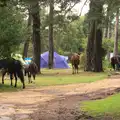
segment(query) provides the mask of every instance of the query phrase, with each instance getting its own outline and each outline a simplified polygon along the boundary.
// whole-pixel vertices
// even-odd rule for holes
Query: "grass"
[[[107,98],[101,100],[87,101],[82,103],[82,110],[88,113],[88,115],[90,115],[97,118],[101,118],[103,120],[104,117],[108,116],[112,118],[114,119],[112,120],[119,120],[120,116],[120,94],[115,94],[117,95],[113,95]]]
[[[88,83],[93,82],[104,79],[106,76],[105,74],[96,74],[92,75],[94,74],[90,75],[91,74],[87,75],[86,73],[86,75],[84,74],[83,76],[82,72],[80,76],[80,74],[78,75],[66,75],[60,76],[62,75],[48,76],[41,76],[37,77],[36,81],[36,85],[39,86],[45,86],[60,85],[70,84],[83,83]]]
[[[80,71],[80,73],[75,75],[72,75],[72,73],[71,69],[63,69],[65,70],[58,69],[50,70],[46,69],[42,69],[42,74],[37,76],[36,79],[35,84],[28,85],[28,81],[26,77],[25,80],[26,78],[26,86],[35,86],[39,87],[46,86],[61,85],[72,84],[83,83],[87,83],[94,82],[100,80],[102,80],[107,77],[107,74],[105,73],[96,73],[86,72],[88,73]],[[21,90],[22,85],[20,81],[18,79],[18,89],[14,88],[9,85],[10,83],[10,81],[9,80],[5,80],[5,85],[0,85],[0,92],[8,91],[12,91]]]
[[[22,89],[19,83],[18,82],[18,87],[16,88],[12,86],[10,86],[10,81],[6,81],[4,85],[0,84],[0,92],[16,92],[20,90],[22,90]]]

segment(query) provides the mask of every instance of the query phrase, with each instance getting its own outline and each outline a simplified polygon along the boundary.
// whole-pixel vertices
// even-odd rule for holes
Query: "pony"
[[[25,77],[27,73],[28,75],[28,83],[32,83],[31,76],[33,76],[34,81],[36,77],[36,75],[38,72],[38,68],[36,64],[34,64],[36,63],[32,61],[29,65],[25,65],[24,71],[25,69],[24,73],[25,71]]]
[[[118,70],[120,67],[120,56],[113,56],[111,59],[111,65],[114,70],[116,70],[116,66]]]
[[[76,53],[75,53],[71,55],[70,59],[72,66],[72,72],[73,70],[72,74],[74,74],[78,73],[78,68],[80,61],[80,55]]]
[[[0,62],[0,69],[2,69],[2,84],[4,84],[4,77],[6,73],[9,73],[11,82],[11,86],[13,86],[13,80],[12,82],[13,78],[13,74],[15,78],[15,83],[14,87],[17,87],[17,77],[19,77],[21,81],[21,82],[23,85],[23,90],[25,88],[25,84],[23,72],[23,67],[20,61],[18,60],[13,59],[15,58],[10,58],[6,59],[1,59]]]

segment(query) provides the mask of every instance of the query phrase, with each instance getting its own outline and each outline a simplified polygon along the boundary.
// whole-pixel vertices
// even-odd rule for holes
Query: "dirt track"
[[[80,113],[78,108],[80,107],[80,101],[94,99],[100,99],[112,94],[115,92],[119,92],[120,84],[120,76],[118,75],[111,78],[100,81],[99,81],[92,83],[86,83],[67,85],[44,87],[40,89],[34,88],[36,89],[26,89],[22,91],[9,93],[0,93],[0,120],[81,120],[83,119],[92,120],[94,119],[90,116],[83,116],[83,113]]]

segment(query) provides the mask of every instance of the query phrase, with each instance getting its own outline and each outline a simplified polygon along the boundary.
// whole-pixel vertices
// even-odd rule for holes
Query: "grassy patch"
[[[65,76],[60,75],[48,76],[38,76],[36,79],[36,85],[39,86],[44,86],[59,85],[71,84],[80,83],[88,83],[93,82],[104,79],[106,76],[107,75],[102,73],[100,74],[90,74],[92,75],[88,74],[83,73],[85,74],[80,73],[82,74],[76,75],[63,75]]]
[[[26,86],[32,87],[31,86],[37,87],[35,86],[40,87],[45,86],[62,85],[68,84],[83,83],[87,83],[94,82],[100,80],[101,80],[107,77],[107,74],[105,73],[96,73],[84,72],[80,71],[79,74],[73,75],[72,74],[72,70],[70,69],[53,69],[55,70],[42,69],[42,74],[37,76],[35,82],[35,84],[28,84],[28,80],[26,76],[25,78]],[[0,92],[7,91],[15,91],[20,90],[22,89],[22,85],[19,79],[18,82],[18,88],[11,87],[10,84],[10,80],[5,80],[5,85],[1,85],[0,83]]]
[[[120,117],[120,94],[115,94],[117,95],[113,95],[107,98],[101,100],[97,100],[84,102],[82,104],[82,110],[88,113],[89,115],[103,119],[102,118],[103,116],[103,118],[107,116],[108,116],[112,118],[114,119],[112,120],[117,120],[119,119],[116,119]]]
[[[10,79],[9,81],[7,80],[6,80],[4,85],[2,84],[0,84],[0,92],[13,92],[17,91],[22,90],[21,82],[20,84],[18,81],[18,87],[16,89],[14,86],[10,86]]]

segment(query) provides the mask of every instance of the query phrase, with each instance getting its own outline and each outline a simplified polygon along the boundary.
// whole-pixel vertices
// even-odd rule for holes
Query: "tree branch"
[[[88,1],[89,0],[86,0],[83,5],[80,12],[79,16],[81,16],[82,12],[84,7]]]
[[[74,6],[79,2],[77,0],[71,7],[70,5],[70,9],[69,7],[65,12],[64,16],[70,11],[71,11]]]

